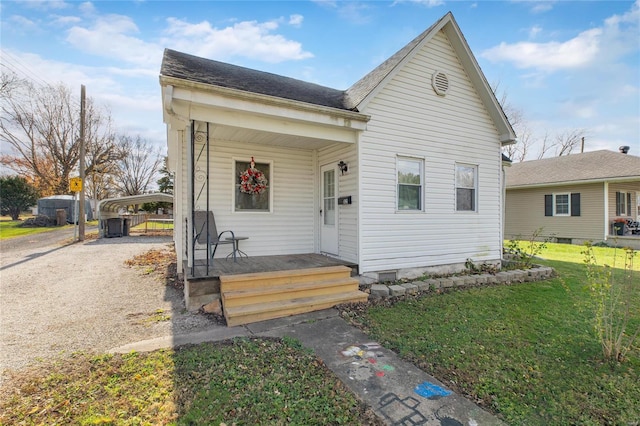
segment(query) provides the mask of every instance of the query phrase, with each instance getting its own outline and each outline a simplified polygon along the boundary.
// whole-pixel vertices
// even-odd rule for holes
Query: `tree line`
[[[79,174],[80,138],[80,101],[74,97],[72,89],[62,83],[47,85],[39,85],[10,73],[3,72],[0,76],[0,142],[10,150],[0,153],[0,164],[33,187],[39,196],[70,194],[69,179]],[[121,196],[136,195],[148,192],[162,170],[165,180],[170,176],[163,166],[163,158],[150,142],[139,135],[133,135],[117,132],[108,107],[97,105],[92,98],[88,97],[85,104],[85,177],[84,186],[87,196],[96,200]]]

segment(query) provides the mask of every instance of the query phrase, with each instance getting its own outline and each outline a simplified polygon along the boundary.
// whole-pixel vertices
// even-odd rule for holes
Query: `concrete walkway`
[[[312,349],[349,389],[374,410],[376,414],[390,425],[436,425],[449,426],[504,425],[504,423],[468,400],[454,393],[439,382],[413,365],[402,360],[394,353],[373,342],[361,331],[345,322],[334,308],[317,312],[233,327],[215,327],[203,332],[152,339],[115,348],[109,352],[126,353],[133,350],[142,352],[181,345],[223,340],[239,336],[272,337],[290,336],[297,339],[306,347]]]

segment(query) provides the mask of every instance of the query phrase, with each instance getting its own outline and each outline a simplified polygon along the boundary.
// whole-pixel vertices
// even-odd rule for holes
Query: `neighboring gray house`
[[[591,152],[518,163],[506,168],[506,195],[505,238],[531,235],[536,229],[543,228],[542,235],[561,242],[582,243],[589,240],[596,242],[617,239],[618,243],[640,248],[640,236],[632,236],[630,229],[625,227],[625,235],[614,235],[614,224],[615,220],[637,221],[640,192],[640,157],[620,152],[601,150]]]
[[[230,229],[249,237],[241,247],[250,257],[309,253],[322,254],[356,264],[360,275],[368,278],[417,276],[425,269],[462,270],[466,260],[500,263],[502,251],[503,181],[501,147],[515,141],[514,133],[451,13],[449,13],[347,90],[339,90],[166,49],[160,73],[164,118],[167,125],[169,167],[175,174],[175,248],[190,267],[197,260],[193,250],[193,229],[189,222],[194,210],[211,210],[220,229]],[[244,193],[241,180],[252,159],[267,180],[266,188],[255,194]],[[221,258],[230,253],[227,246],[217,250]]]

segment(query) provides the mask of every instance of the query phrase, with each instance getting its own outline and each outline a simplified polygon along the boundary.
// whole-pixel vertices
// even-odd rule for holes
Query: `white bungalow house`
[[[450,12],[347,90],[333,89],[281,76],[202,58],[166,49],[160,73],[164,118],[167,127],[169,167],[175,174],[175,245],[184,262],[180,265],[187,280],[199,278],[195,268],[203,263],[194,243],[193,211],[212,211],[219,231],[230,230],[246,238],[238,248],[249,256],[235,261],[236,266],[256,263],[265,256],[323,255],[353,265],[361,279],[378,280],[417,276],[428,270],[448,271],[461,270],[466,260],[500,263],[502,248],[503,183],[501,147],[514,142],[515,134]],[[242,174],[248,170],[253,159],[266,187],[242,186]],[[233,245],[221,246],[211,262],[213,269],[223,264]]]

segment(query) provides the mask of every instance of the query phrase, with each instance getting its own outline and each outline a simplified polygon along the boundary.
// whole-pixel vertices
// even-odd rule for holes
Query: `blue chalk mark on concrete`
[[[418,385],[414,390],[414,392],[423,397],[430,399],[438,399],[450,395],[452,392],[445,389],[439,386],[429,382],[424,382]]]

